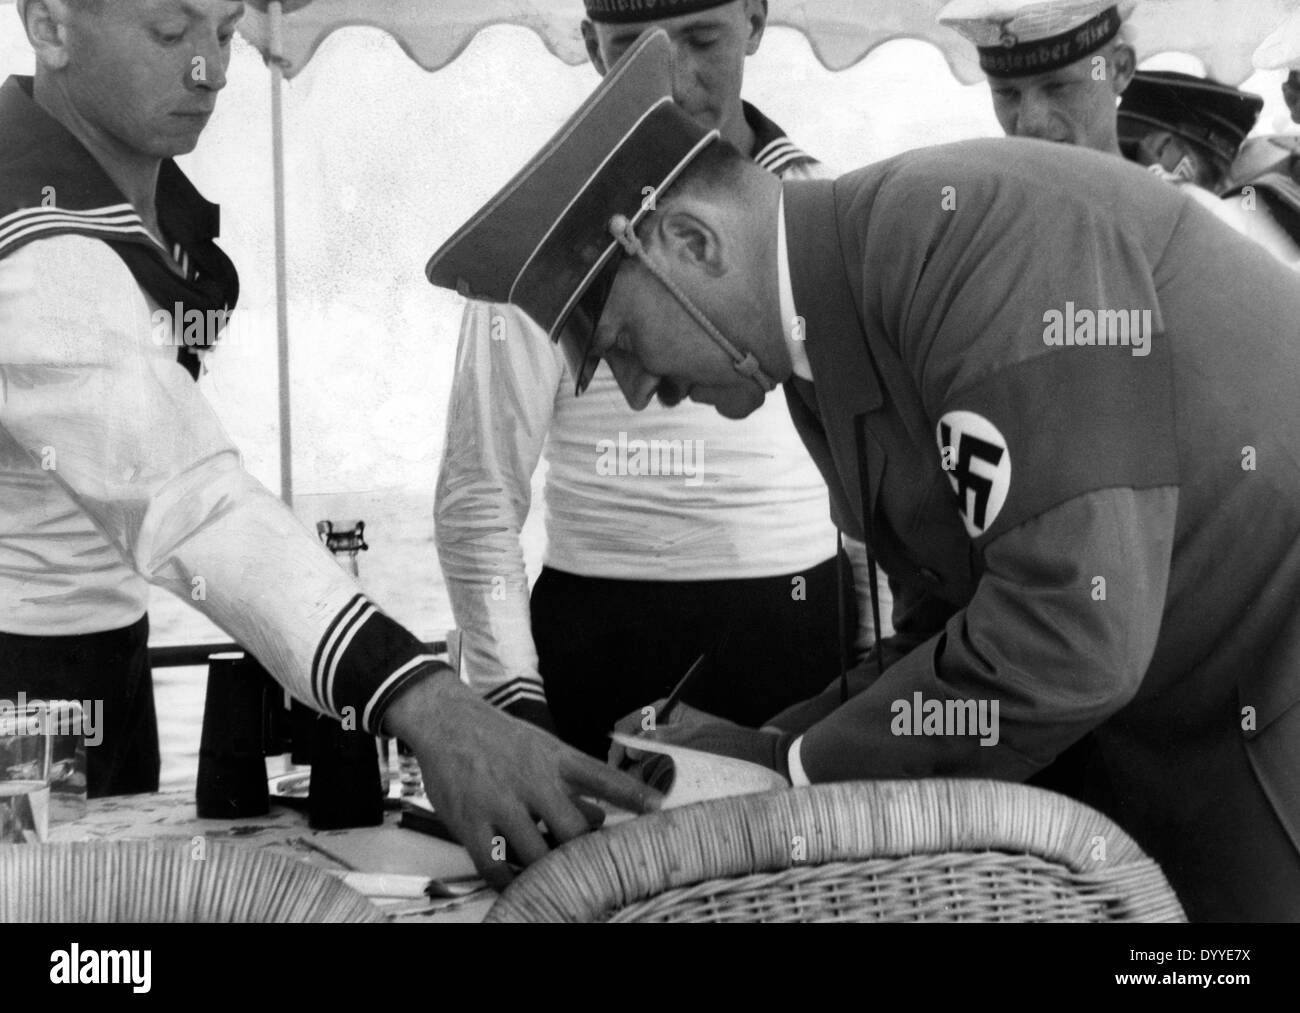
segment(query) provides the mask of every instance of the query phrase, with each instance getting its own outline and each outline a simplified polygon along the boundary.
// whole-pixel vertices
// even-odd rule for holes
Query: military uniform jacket
[[[855,696],[839,708],[835,691],[777,717],[776,724],[804,734],[800,754],[810,780],[971,775],[1023,781],[1093,728],[1114,796],[1095,799],[1162,864],[1192,918],[1300,918],[1300,340],[1300,290],[1287,270],[1178,192],[1117,159],[1036,141],[972,141],[907,154],[830,182],[786,183],[785,206],[791,276],[815,384],[786,387],[792,415],[825,475],[840,524],[865,536],[896,585],[894,661],[876,681],[871,663],[854,672]],[[907,712],[933,699],[997,703],[997,736],[923,726]]]

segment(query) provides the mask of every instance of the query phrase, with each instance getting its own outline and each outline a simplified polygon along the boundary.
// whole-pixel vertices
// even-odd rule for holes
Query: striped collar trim
[[[750,158],[763,169],[778,175],[797,165],[806,164],[816,164],[817,160],[808,154],[788,137],[783,129],[748,102],[743,102],[742,109],[747,123],[755,134],[754,150]]]
[[[56,207],[24,208],[0,218],[0,254],[39,238],[68,233],[100,235],[116,239],[134,235],[155,246],[159,246],[130,203],[83,210],[72,210]]]
[[[814,162],[815,160],[795,144],[787,139],[780,139],[771,143],[754,157],[754,161],[762,168],[776,175],[797,164]]]

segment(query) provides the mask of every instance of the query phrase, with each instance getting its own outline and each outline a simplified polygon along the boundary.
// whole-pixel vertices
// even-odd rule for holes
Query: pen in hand
[[[702,653],[673,688],[662,707],[654,717],[655,724],[666,723],[672,712],[681,700],[685,692],[699,676],[704,669],[707,655]],[[661,781],[663,771],[649,768],[643,771],[643,779],[655,786],[655,781]],[[625,753],[618,766],[620,770],[628,770],[644,762],[639,760],[633,760]],[[667,766],[671,771],[671,761],[664,757],[658,757],[648,762],[656,766]]]
[[[686,691],[703,670],[708,656],[702,653],[673,688],[660,711],[655,717],[656,723],[666,722]]]

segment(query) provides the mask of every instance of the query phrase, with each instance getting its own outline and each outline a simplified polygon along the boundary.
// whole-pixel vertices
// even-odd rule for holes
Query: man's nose
[[[674,49],[672,90],[674,102],[683,107],[689,107],[689,103],[698,87],[698,77],[694,55],[686,44],[679,44]]]
[[[654,395],[659,383],[658,377],[646,372],[631,357],[618,353],[614,353],[606,355],[606,360],[629,406],[635,411],[639,411],[647,407]]]
[[[1055,140],[1051,107],[1049,103],[1040,97],[1030,94],[1021,95],[1015,114],[1015,136],[1047,140]]]
[[[190,86],[198,89],[216,92],[222,90],[227,84],[225,56],[219,39],[215,31],[211,35],[197,44],[191,60],[190,70],[187,76]]]

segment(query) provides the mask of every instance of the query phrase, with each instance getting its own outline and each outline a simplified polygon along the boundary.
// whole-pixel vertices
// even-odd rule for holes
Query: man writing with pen
[[[797,785],[869,778],[970,777],[1025,781],[1094,730],[1113,795],[1095,801],[1159,862],[1193,920],[1300,919],[1300,578],[1299,349],[1291,339],[1300,304],[1293,276],[1267,253],[1143,170],[1101,153],[1025,140],[981,140],[911,152],[828,182],[778,183],[671,105],[671,47],[647,35],[554,142],[433,256],[427,272],[435,284],[518,303],[588,371],[604,358],[627,391],[670,377],[689,397],[735,419],[754,411],[780,382],[801,435],[827,478],[837,519],[849,519],[900,586],[889,653],[849,672],[847,702],[839,684],[751,729],[681,708],[630,715],[633,731],[652,718],[665,741],[761,764]],[[921,695],[928,705],[999,704],[997,741],[955,731],[910,735],[896,726],[897,705]],[[1139,315],[1139,335],[1072,328],[1088,320]],[[1057,324],[1064,306],[1072,316],[1068,341]],[[655,188],[653,208],[643,206],[642,185]]]

